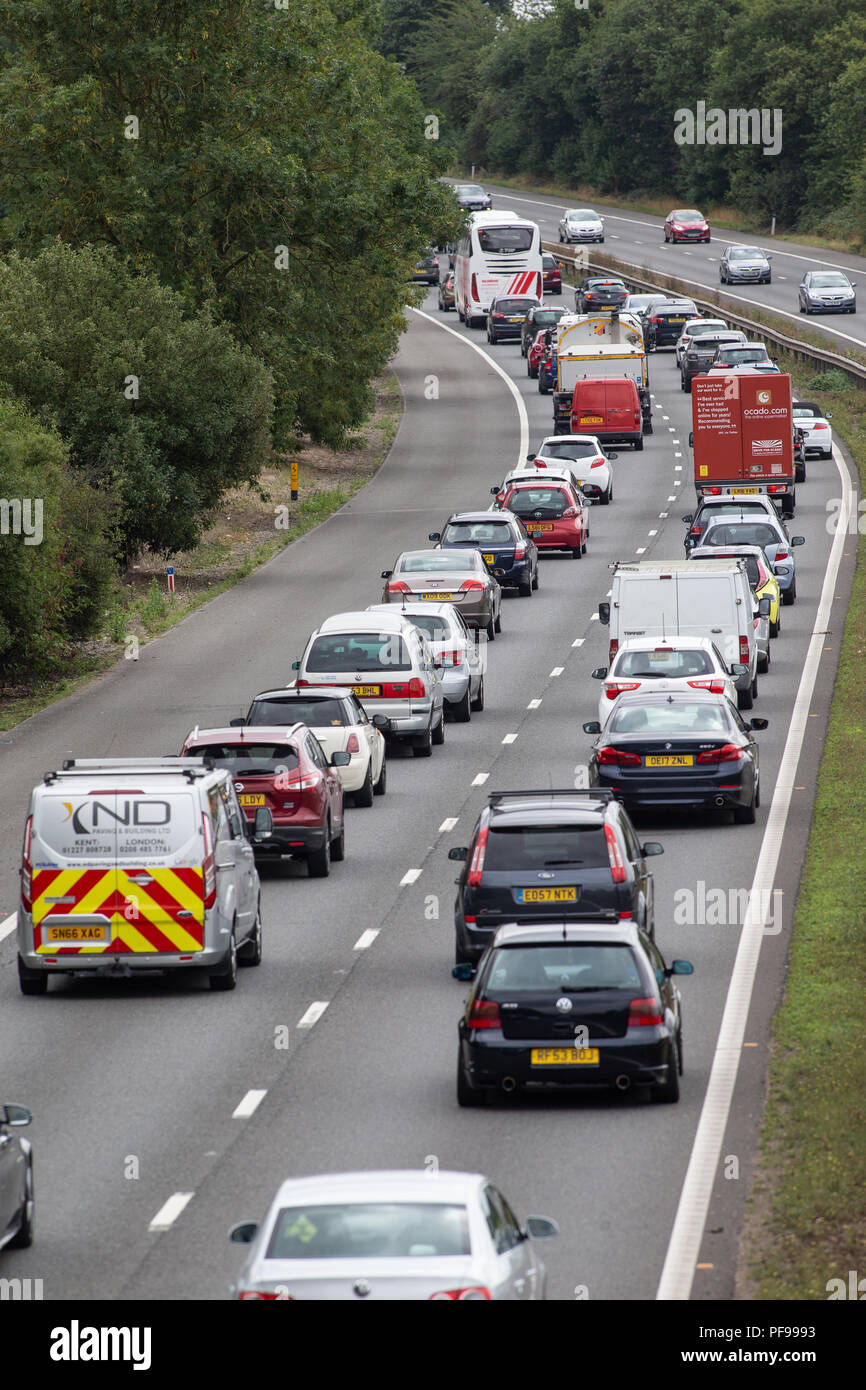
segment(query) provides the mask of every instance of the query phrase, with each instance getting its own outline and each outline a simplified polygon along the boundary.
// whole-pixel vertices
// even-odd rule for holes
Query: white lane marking
[[[658,513],[659,519],[665,519],[668,517],[669,513],[665,511],[666,512]]]
[[[682,467],[684,467],[680,464],[675,464],[674,467],[675,471],[682,471]]]
[[[712,1067],[656,1297],[660,1300],[689,1299],[734,1091],[764,931],[774,885],[813,694],[824,646],[851,511],[852,483],[839,449],[832,450],[842,486],[842,507],[827,566],[809,644],[753,880],[718,1037]]]
[[[155,1232],[169,1229],[185,1208],[195,1192],[177,1192],[168,1199],[150,1222],[148,1229]]]
[[[577,638],[571,643],[572,648],[578,648],[584,644],[585,639],[581,638]]]
[[[527,706],[527,710],[532,710],[536,709],[540,706],[542,702],[542,698],[534,698],[530,700]]]
[[[448,817],[439,825],[439,833],[447,833],[454,829],[458,821],[459,817]]]
[[[267,1089],[251,1089],[245,1095],[232,1114],[232,1118],[249,1118],[256,1110],[267,1093]]]
[[[529,427],[527,411],[523,397],[515,382],[493,357],[458,331],[440,322],[430,314],[411,306],[407,306],[415,313],[454,337],[480,355],[503,380],[515,400],[520,426],[520,443],[517,458],[517,467],[525,463],[525,458],[528,451]]]
[[[421,875],[423,869],[417,868],[412,868],[404,874],[399,886],[410,886],[414,884]]]
[[[683,457],[682,451],[675,451],[674,457],[679,458]]]
[[[0,925],[0,942],[8,936],[16,929],[17,921],[17,911],[4,919]]]
[[[379,933],[379,929],[366,929],[358,939],[354,945],[353,949],[357,951],[368,949],[372,946]]]
[[[327,1008],[329,1001],[315,1001],[308,1008],[296,1026],[299,1029],[307,1029],[312,1028],[321,1017]]]
[[[509,733],[504,736],[501,741],[503,745],[508,745],[512,744],[517,740],[518,734],[516,733]]]
[[[599,620],[599,616],[597,612],[595,613],[590,615],[590,621],[597,621]]]
[[[474,786],[482,786],[489,778],[489,773],[482,772],[477,774],[473,779],[471,785]]]
[[[668,428],[669,432],[673,433],[675,427],[668,426]]]
[[[668,421],[670,417],[666,415],[663,414],[662,418],[664,421]]]
[[[658,533],[658,529],[650,529],[647,534],[650,537],[656,536]]]
[[[563,673],[564,667],[562,666],[555,666],[551,671],[549,675],[549,679],[559,677]]]
[[[646,550],[646,547],[641,547],[636,549],[635,553],[638,555],[644,554]]]
[[[677,500],[675,495],[672,495],[667,498],[667,502],[672,502]]]

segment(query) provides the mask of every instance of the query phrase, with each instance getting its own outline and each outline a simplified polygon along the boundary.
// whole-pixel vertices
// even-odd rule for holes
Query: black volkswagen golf
[[[499,1092],[534,1089],[649,1086],[654,1101],[677,1102],[683,1055],[680,993],[671,977],[693,973],[691,963],[677,959],[668,967],[657,947],[633,920],[617,920],[602,923],[561,921],[538,925],[515,923],[501,927],[484,955],[459,1028],[457,1099],[460,1106],[479,1106]],[[454,967],[457,978],[465,978],[471,967]]]
[[[653,873],[647,869],[645,858],[663,853],[663,846],[654,842],[641,845],[627,814],[608,790],[548,790],[492,792],[474,828],[469,846],[451,848],[448,858],[464,862],[455,903],[455,957],[457,964],[478,960],[498,927],[516,918],[540,921],[567,918],[603,918],[612,911],[619,917],[631,917],[652,936],[654,932],[654,900]]]

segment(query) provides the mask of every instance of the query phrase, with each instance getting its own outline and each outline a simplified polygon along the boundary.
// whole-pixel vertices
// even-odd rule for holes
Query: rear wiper
[[[572,864],[581,864],[586,862],[580,859],[553,859],[544,861],[545,866],[565,865]]]

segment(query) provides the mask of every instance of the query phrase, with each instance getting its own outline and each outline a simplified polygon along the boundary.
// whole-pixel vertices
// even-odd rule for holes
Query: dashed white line
[[[668,426],[668,428],[669,432],[674,433],[674,428],[676,427]]]
[[[410,886],[416,882],[421,875],[423,869],[417,868],[412,868],[406,872],[400,882],[400,886]]]
[[[299,1029],[307,1029],[312,1028],[321,1017],[327,1008],[329,1001],[315,1001],[308,1008],[296,1026]]]
[[[638,555],[644,554],[646,550],[646,547],[637,548],[635,553]]]
[[[683,455],[682,451],[675,451],[674,457],[677,458],[681,458],[684,456]]]
[[[669,513],[665,511],[666,512],[658,513],[659,519],[665,519],[668,517]]]
[[[17,911],[9,916],[0,923],[0,942],[8,936],[16,929],[17,921]]]
[[[267,1089],[251,1089],[245,1095],[232,1114],[232,1118],[249,1118],[256,1110],[267,1093]]]
[[[571,644],[573,648],[578,648],[584,644],[585,639],[581,638],[577,638]]]
[[[448,817],[439,825],[439,833],[447,833],[454,829],[458,821],[459,817]]]
[[[555,666],[551,671],[548,678],[554,678],[558,677],[563,673],[564,667],[562,666]]]
[[[677,500],[675,495],[672,495],[667,498],[667,502],[672,502]]]
[[[650,537],[656,536],[658,533],[658,529],[650,529],[647,534]]]
[[[599,621],[599,616],[597,612],[590,615],[590,621]]]
[[[471,785],[474,786],[482,786],[489,778],[489,773],[484,772],[482,773],[478,773],[473,779]]]
[[[379,933],[379,929],[366,929],[358,939],[354,945],[353,949],[357,951],[368,949],[373,944]]]
[[[148,1229],[155,1232],[169,1229],[177,1219],[193,1196],[194,1192],[177,1192],[168,1199],[150,1222]]]
[[[516,733],[509,733],[504,736],[501,741],[503,745],[508,745],[512,744],[517,740],[518,734]]]
[[[540,706],[542,702],[541,698],[534,698],[530,700],[527,706],[527,710],[532,710],[536,709]]]
[[[675,471],[682,471],[682,467],[684,467],[680,464],[676,464],[675,466],[674,464]]]

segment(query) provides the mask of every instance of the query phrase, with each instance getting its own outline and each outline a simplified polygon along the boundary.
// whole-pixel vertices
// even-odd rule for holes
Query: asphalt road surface
[[[677,891],[750,886],[828,556],[827,501],[841,493],[837,462],[811,462],[793,528],[808,540],[797,553],[799,602],[783,611],[783,628],[753,711],[771,719],[761,745],[763,802],[755,827],[673,815],[643,817],[641,836],[662,840],[666,853],[655,861],[657,940],[666,957],[689,957],[696,973],[683,981],[685,1072],[679,1106],[657,1107],[639,1095],[531,1098],[476,1112],[458,1110],[454,1092],[457,1020],[469,987],[452,979],[454,866],[446,850],[466,842],[488,789],[569,785],[590,744],[580,723],[596,716],[598,685],[588,673],[607,658],[607,635],[594,618],[614,559],[680,557],[683,512],[692,510],[687,441],[690,398],[681,393],[672,352],[650,359],[656,430],[639,455],[620,447],[612,506],[592,508],[589,553],[583,560],[545,558],[536,595],[504,601],[501,636],[490,646],[486,709],[467,725],[448,724],[446,744],[424,761],[393,752],[385,798],[347,815],[347,857],[326,880],[309,880],[302,867],[263,871],[264,962],[224,996],[177,979],[53,984],[43,999],[18,995],[13,933],[0,944],[2,1098],[31,1106],[36,1157],[36,1239],[31,1250],[3,1252],[2,1275],[43,1278],[46,1299],[223,1299],[244,1255],[225,1239],[230,1223],[262,1216],[280,1180],[289,1175],[370,1167],[460,1168],[489,1174],[521,1211],[555,1217],[562,1233],[543,1247],[552,1299],[648,1299],[655,1295],[704,1094],[740,930],[738,921],[712,926],[674,922]],[[340,512],[233,589],[82,691],[0,737],[0,918],[16,909],[20,839],[30,786],[65,757],[174,753],[193,724],[224,724],[259,690],[288,681],[309,630],[326,615],[380,600],[381,574],[402,547],[422,545],[452,509],[489,505],[489,490],[518,459],[518,414],[507,386],[488,363],[440,325],[479,345],[484,337],[439,314],[431,291],[427,317],[413,313],[395,365],[407,407],[392,452],[376,478]],[[783,848],[780,931],[764,941],[742,1064],[722,1153],[737,1158],[738,1178],[716,1182],[693,1298],[731,1297],[739,1228],[764,1090],[769,1020],[778,1001],[855,544],[843,565]],[[551,399],[538,394],[515,344],[488,349],[524,392],[533,444],[551,430]],[[248,1119],[233,1114],[250,1089],[267,1092]],[[175,1220],[149,1227],[176,1193]]]

